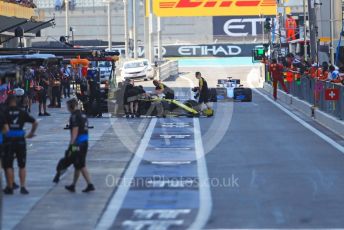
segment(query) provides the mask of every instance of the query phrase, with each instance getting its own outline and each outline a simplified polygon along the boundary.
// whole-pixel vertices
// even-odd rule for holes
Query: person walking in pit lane
[[[61,77],[57,66],[50,71],[50,76],[51,80],[50,82],[52,89],[52,100],[50,105],[49,108],[61,108]]]
[[[69,125],[71,131],[69,147],[70,151],[72,151],[72,159],[74,167],[75,168],[73,181],[71,185],[64,186],[69,192],[75,192],[75,187],[81,173],[87,183],[87,187],[81,191],[86,193],[95,190],[95,188],[91,181],[89,173],[86,166],[86,158],[88,147],[88,123],[87,116],[81,112],[78,106],[78,100],[74,98],[67,101],[67,105],[68,109],[71,114],[70,118]]]
[[[39,105],[38,103],[39,116],[50,116],[50,115],[47,111],[47,94],[49,83],[47,75],[46,70],[42,67],[38,73],[36,77],[35,86],[35,90],[37,94]]]
[[[26,98],[27,96],[28,104],[28,109],[27,107],[28,112],[31,112],[32,100],[33,102],[34,94],[34,74],[35,74],[33,69],[28,67],[27,66],[24,72],[24,80],[23,84],[25,92]]]
[[[62,89],[64,97],[65,98],[70,98],[70,91],[72,74],[72,70],[66,65],[60,70],[62,77]]]
[[[276,59],[272,59],[272,61],[269,67],[269,71],[270,70],[273,82],[273,96],[274,100],[277,100],[277,86],[279,82],[286,93],[290,93],[289,92],[284,82],[283,73],[283,65],[278,63]]]
[[[26,138],[31,138],[35,136],[35,132],[37,128],[38,124],[34,118],[27,112],[21,109],[17,104],[17,100],[16,96],[12,95],[8,97],[7,102],[8,107],[5,112],[5,122],[9,125],[9,130],[6,134],[4,140],[4,149],[3,166],[5,170],[6,174],[7,182],[7,186],[4,190],[4,194],[13,194],[14,176],[13,163],[16,156],[19,169],[20,187],[21,185],[20,193],[25,195],[29,193],[26,187],[26,153],[27,155],[26,146]],[[26,123],[32,123],[32,128],[28,135],[25,136],[25,132],[23,128]]]

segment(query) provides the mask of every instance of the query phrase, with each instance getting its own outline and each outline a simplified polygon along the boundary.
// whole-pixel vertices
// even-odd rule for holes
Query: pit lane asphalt
[[[344,199],[343,195],[344,187],[344,155],[336,149],[297,122],[270,102],[255,92],[252,103],[235,103],[233,116],[229,127],[221,142],[206,155],[209,179],[213,184],[211,188],[213,203],[212,214],[205,229],[250,228],[344,228]],[[339,143],[343,143],[341,138],[311,121],[305,121],[318,128]],[[202,120],[202,134],[212,125],[212,120]],[[227,181],[226,185],[220,184],[223,180]],[[204,138],[202,144],[206,144]]]
[[[206,159],[212,196],[213,208],[206,229],[261,228],[344,228],[344,199],[343,195],[344,187],[344,155],[332,146],[297,122],[259,94],[254,93],[252,103],[217,103],[218,111],[214,118],[200,120],[203,143],[206,153]],[[229,76],[240,78],[246,86],[250,71],[257,71],[256,67],[220,68],[198,67],[183,67],[181,70],[186,77],[194,81],[193,71],[201,71],[213,88],[217,84],[213,76],[220,78]],[[329,130],[291,108],[286,108],[307,123],[343,146],[344,140]],[[221,132],[225,133],[220,142],[212,149],[212,143],[208,141],[211,137],[209,131],[216,135]],[[229,126],[222,122],[222,126],[214,126],[214,119],[226,121],[226,117],[231,120]]]
[[[253,103],[218,103],[219,110],[214,118],[201,118],[200,122],[211,190],[213,207],[206,229],[253,228],[344,228],[344,199],[343,195],[344,155],[298,123],[264,98],[254,92]],[[46,145],[37,145],[34,140],[29,144],[32,154],[28,162],[29,166],[28,185],[32,194],[28,196],[5,197],[4,229],[25,229],[29,227],[33,229],[93,229],[112,194],[116,188],[106,186],[105,177],[110,174],[117,178],[121,176],[133,154],[146,126],[142,124],[137,135],[129,134],[135,140],[131,151],[121,144],[120,139],[106,119],[92,120],[96,128],[92,131],[94,137],[90,149],[89,161],[90,171],[98,190],[92,194],[68,194],[62,187],[71,180],[71,170],[58,186],[52,186],[50,182],[56,162],[62,155],[68,135],[53,125],[57,116],[41,121],[41,139],[37,136],[36,143],[48,141]],[[222,128],[214,125],[214,120],[223,119],[231,116],[229,127],[223,126],[221,131],[225,134],[213,149],[205,136],[210,131],[216,133]],[[144,119],[132,119],[131,126],[137,128]],[[340,142],[341,139],[322,127],[317,127]],[[67,119],[67,112],[60,112],[59,124]],[[78,188],[79,192],[84,185],[82,181]],[[50,154],[44,153],[48,147]]]
[[[39,126],[36,137],[28,141],[27,170],[27,184],[30,194],[26,196],[20,195],[17,190],[13,196],[3,196],[2,223],[2,229],[93,229],[97,222],[109,198],[112,194],[135,149],[123,145],[121,139],[129,140],[133,148],[139,143],[149,121],[144,119],[126,121],[126,127],[130,127],[134,132],[119,131],[124,127],[120,126],[121,122],[115,122],[115,119],[104,118],[98,119],[89,119],[90,125],[95,127],[90,132],[88,163],[90,174],[97,190],[90,194],[81,194],[82,188],[86,186],[82,177],[77,186],[77,194],[67,193],[63,186],[72,182],[72,166],[62,178],[58,185],[53,185],[52,180],[58,160],[62,157],[69,141],[69,131],[63,129],[68,119],[69,115],[64,105],[62,109],[50,109],[52,116],[39,118]],[[36,103],[33,107],[33,114],[36,115]],[[16,181],[18,182],[16,169]]]

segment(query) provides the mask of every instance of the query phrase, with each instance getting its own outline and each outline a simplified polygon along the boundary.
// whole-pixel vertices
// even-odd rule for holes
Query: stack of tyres
[[[216,88],[210,88],[209,91],[208,95],[209,97],[209,101],[212,102],[217,102],[217,92]]]
[[[218,101],[221,100],[219,101],[226,99],[227,97],[227,89],[224,87],[217,87],[216,90],[217,95],[217,99]]]
[[[252,100],[252,90],[249,88],[234,88],[234,98],[233,96],[234,101],[247,102],[251,102]]]
[[[109,90],[107,89],[102,89],[100,92],[100,104],[101,110],[103,113],[107,113],[109,111],[108,108],[108,94]]]

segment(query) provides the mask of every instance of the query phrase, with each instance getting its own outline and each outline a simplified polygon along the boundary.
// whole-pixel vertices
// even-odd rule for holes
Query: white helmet
[[[20,88],[16,88],[12,91],[14,91],[14,95],[17,96],[23,96],[25,93],[24,89]]]

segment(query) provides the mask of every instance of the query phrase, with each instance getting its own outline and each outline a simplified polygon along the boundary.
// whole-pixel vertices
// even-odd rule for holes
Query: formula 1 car
[[[214,115],[214,111],[206,109],[202,111],[199,105],[196,101],[192,100],[188,100],[184,102],[184,103],[178,100],[174,99],[168,99],[152,94],[153,95],[147,94],[141,94],[135,99],[128,99],[128,101],[133,100],[139,100],[139,114],[145,116],[143,115],[150,116],[164,116],[162,117],[171,116],[177,116],[198,117],[203,116],[210,117]],[[159,106],[162,107],[163,114],[159,114]]]
[[[220,79],[219,78],[217,87],[226,89],[226,94],[228,98],[232,98],[234,101],[247,102],[251,102],[252,100],[252,90],[249,88],[244,88],[243,85],[240,84],[240,79],[233,79],[230,77],[227,79]]]

